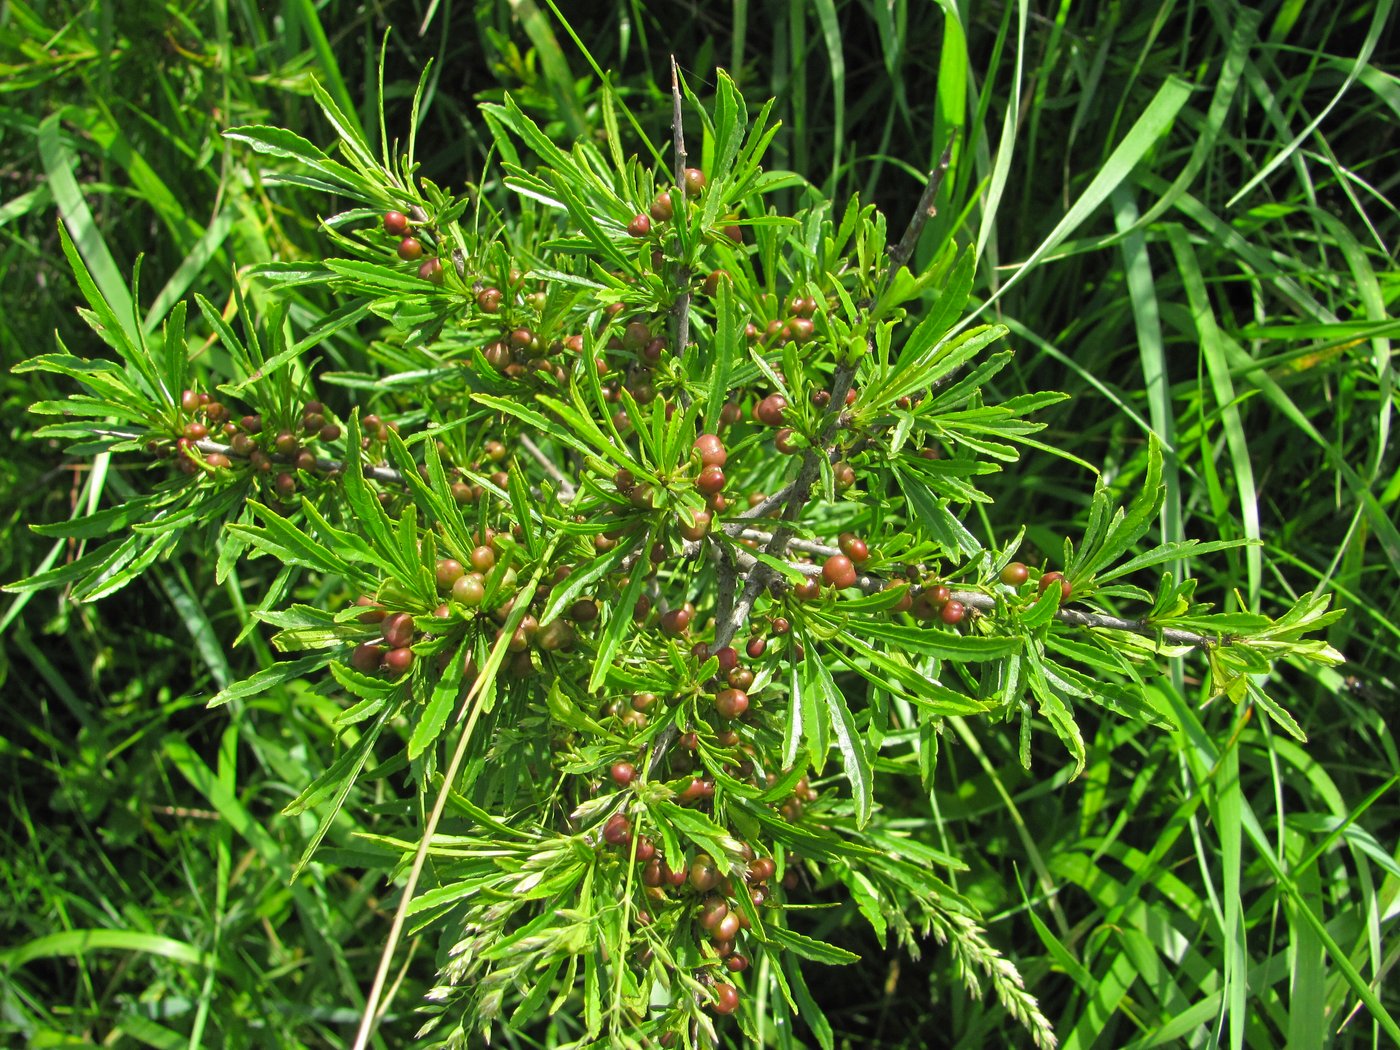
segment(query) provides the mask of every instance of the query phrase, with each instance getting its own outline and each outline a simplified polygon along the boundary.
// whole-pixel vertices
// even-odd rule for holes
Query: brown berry
[[[1012,562],[1003,568],[1000,574],[1001,582],[1013,587],[1018,587],[1026,582],[1029,577],[1028,567],[1023,562]]]

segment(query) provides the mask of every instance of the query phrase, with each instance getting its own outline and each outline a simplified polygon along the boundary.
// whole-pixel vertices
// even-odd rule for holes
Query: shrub
[[[990,398],[990,382],[1012,359],[1002,326],[965,319],[975,256],[950,238],[909,269],[943,170],[932,171],[924,205],[898,239],[870,204],[828,201],[796,174],[762,168],[773,127],[721,74],[711,110],[677,84],[674,150],[640,139],[644,159],[623,152],[621,99],[605,91],[608,139],[563,150],[510,98],[483,108],[510,197],[448,192],[416,176],[411,161],[381,164],[324,91],[316,97],[342,137],[330,153],[279,127],[242,126],[227,136],[287,165],[283,177],[353,202],[324,222],[335,257],[256,268],[263,304],[254,311],[239,287],[241,333],[201,296],[196,309],[226,356],[226,373],[197,378],[186,351],[184,304],[148,344],[103,299],[65,235],[92,326],[116,359],[56,351],[24,365],[69,377],[82,391],[35,409],[65,417],[41,430],[80,451],[145,459],[152,482],[127,502],[49,532],[110,541],[13,589],[65,585],[81,601],[105,597],[177,550],[215,558],[221,580],[243,560],[271,557],[281,568],[257,611],[288,658],[217,694],[213,706],[305,678],[341,702],[346,748],[285,810],[318,814],[303,866],[343,809],[362,820],[366,771],[412,788],[361,840],[405,885],[361,1032],[367,1032],[406,922],[439,938],[439,981],[424,1030],[452,1046],[498,1027],[521,1028],[574,995],[586,1043],[711,1046],[727,1026],[749,1035],[799,1017],[825,1047],[832,1035],[804,980],[804,966],[854,964],[859,957],[814,935],[805,907],[835,888],[852,898],[875,934],[915,952],[927,936],[948,943],[972,989],[983,979],[1041,1046],[1055,1039],[1012,963],[983,934],[976,908],[945,879],[960,863],[885,819],[880,795],[913,778],[930,791],[942,729],[954,716],[1014,727],[1028,768],[1034,732],[1049,729],[1082,769],[1082,721],[1099,715],[1169,723],[1141,686],[1166,657],[1201,652],[1216,696],[1254,704],[1293,735],[1301,731],[1252,678],[1282,656],[1334,664],[1339,654],[1310,635],[1337,617],[1308,594],[1280,616],[1211,613],[1163,564],[1231,546],[1221,541],[1143,545],[1162,500],[1160,451],[1124,506],[1102,480],[1093,489],[1089,528],[1052,560],[1017,561],[1022,537],[978,534],[979,476],[1013,467],[1057,393]],[[383,324],[375,360],[313,377],[308,355],[341,326]],[[325,284],[344,304],[294,337],[284,295],[302,283]],[[688,166],[681,112],[703,139],[704,171]],[[798,195],[800,210],[784,216],[766,200],[777,189]]]

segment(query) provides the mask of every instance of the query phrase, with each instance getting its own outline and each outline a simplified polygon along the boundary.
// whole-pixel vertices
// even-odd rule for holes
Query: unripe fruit
[[[781,424],[789,402],[783,395],[774,393],[759,401],[755,407],[754,413],[756,421],[772,426],[777,426]]]
[[[732,941],[736,938],[741,929],[740,915],[736,912],[730,911],[716,923],[711,932],[712,939],[717,942]]]
[[[414,653],[407,647],[391,648],[383,657],[382,668],[387,672],[396,676],[403,674],[410,668],[414,660]]]
[[[657,696],[651,692],[643,691],[634,694],[630,702],[632,708],[640,712],[645,712],[654,706],[658,701]]]
[[[407,216],[397,211],[388,211],[383,217],[383,229],[392,236],[401,237],[407,234],[410,228],[410,222]]]
[[[465,606],[474,607],[480,604],[484,598],[485,591],[482,578],[476,574],[466,574],[454,581],[451,590],[451,597]]]
[[[776,873],[776,863],[769,857],[759,857],[750,862],[748,868],[749,880],[758,883],[766,882]]]
[[[698,854],[689,866],[688,878],[692,887],[701,892],[708,892],[714,889],[720,878],[719,872],[712,858],[706,854]]]
[[[844,461],[840,461],[832,466],[835,488],[840,491],[850,488],[855,482],[856,476],[854,469],[850,464]]]
[[[407,262],[417,261],[423,254],[422,244],[414,237],[404,237],[400,242],[397,248],[397,253],[400,259]]]
[[[663,192],[657,196],[648,209],[652,219],[659,221],[669,221],[673,216],[674,210],[670,192]]]
[[[697,919],[702,928],[708,931],[713,930],[729,913],[728,904],[720,897],[710,897],[703,902]]]
[[[815,326],[812,321],[804,317],[797,317],[788,322],[787,327],[793,341],[802,344],[811,340],[815,334]]]
[[[499,312],[502,306],[503,294],[498,288],[488,287],[477,293],[476,300],[479,307],[483,312],[493,314]]]
[[[692,618],[691,612],[685,606],[670,610],[660,616],[660,626],[662,631],[669,636],[675,637],[684,633],[689,626]]]
[[[783,427],[778,430],[774,438],[774,447],[780,454],[789,455],[799,452],[799,446],[792,442],[794,431],[788,427]]]
[[[418,271],[419,277],[436,285],[441,285],[444,279],[442,266],[440,260],[435,257],[426,260],[421,264]]]
[[[409,645],[412,641],[414,633],[413,617],[409,613],[399,612],[388,616],[381,624],[381,633],[386,643],[391,647],[403,647]]]
[[[852,533],[844,532],[839,537],[838,544],[843,553],[849,557],[853,563],[860,564],[868,560],[869,554],[868,546],[864,540]]]
[[[636,773],[635,766],[629,762],[621,761],[613,764],[610,770],[610,776],[617,785],[625,787],[635,779]]]
[[[749,967],[749,960],[745,955],[738,953],[734,953],[725,958],[725,966],[731,972],[741,972],[745,970]]]
[[[645,324],[639,321],[633,321],[626,326],[622,337],[623,349],[634,351],[639,350],[652,339],[651,329]]]
[[[711,654],[717,658],[720,673],[727,674],[738,666],[738,653],[732,646],[725,646]]]
[[[692,197],[699,196],[706,186],[707,180],[703,172],[696,168],[685,168],[683,174],[683,181],[685,194]]]
[[[1067,601],[1072,593],[1072,586],[1069,580],[1064,577],[1062,573],[1055,571],[1042,574],[1039,584],[1039,589],[1043,592],[1053,582],[1058,581],[1061,589],[1061,601]]]
[[[726,270],[718,269],[711,272],[706,278],[703,285],[703,289],[706,295],[712,298],[716,296],[721,282],[727,282],[731,280],[730,274]]]
[[[468,557],[473,568],[479,572],[485,573],[495,566],[496,560],[495,551],[489,546],[481,545],[474,548]]]
[[[439,590],[450,591],[456,581],[464,575],[464,569],[460,562],[450,558],[439,559],[436,565],[436,580]]]
[[[647,214],[639,213],[632,219],[627,228],[628,234],[635,238],[643,238],[649,235],[651,228],[651,221]]]
[[[562,649],[567,650],[572,647],[576,639],[576,633],[569,623],[562,619],[556,619],[538,631],[534,640],[537,647],[544,651],[550,652]]]
[[[738,1009],[740,1002],[740,994],[734,986],[726,983],[717,983],[713,988],[714,1001],[710,1004],[715,1013],[723,1015],[733,1014]]]
[[[382,647],[373,643],[362,643],[353,650],[350,657],[350,664],[356,670],[366,674],[371,674],[379,669],[384,652]]]
[[[663,881],[662,862],[654,856],[646,861],[641,877],[643,885],[649,887],[660,887]]]
[[[711,512],[703,511],[691,512],[690,518],[682,516],[679,526],[679,531],[683,538],[689,541],[697,541],[701,539],[707,534],[712,518]]]
[[[950,600],[941,608],[940,615],[943,622],[949,625],[955,625],[963,620],[965,615],[965,607],[962,602],[955,600]]]
[[[844,555],[834,555],[827,558],[823,566],[822,574],[825,581],[829,584],[839,589],[853,586],[857,580],[857,572],[850,558]]]
[[[695,484],[696,489],[703,494],[709,496],[718,493],[723,489],[726,480],[722,467],[712,465],[703,467],[696,479]]]
[[[1003,568],[1000,574],[1001,582],[1010,586],[1018,587],[1026,582],[1029,577],[1029,571],[1026,565],[1020,562],[1012,562]]]
[[[750,701],[748,695],[741,690],[730,687],[722,690],[716,694],[714,702],[716,710],[722,717],[732,720],[741,717],[748,709]]]
[[[723,467],[727,460],[727,451],[721,439],[716,435],[707,433],[695,438],[692,448],[699,453],[703,467]]]
[[[602,836],[605,842],[619,846],[629,844],[631,839],[631,826],[625,814],[617,813],[610,817],[604,825]]]

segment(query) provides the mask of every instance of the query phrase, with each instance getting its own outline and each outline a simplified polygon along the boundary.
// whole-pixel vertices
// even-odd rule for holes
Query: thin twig
[[[930,174],[911,220],[899,242],[888,254],[891,275],[902,266],[906,265],[913,254],[927,221],[937,214],[935,200],[950,163],[952,144],[951,140],[941,155],[939,161]]]
[[[681,223],[686,213],[685,173],[687,156],[683,132],[682,97],[679,84],[679,73],[674,54],[671,58],[672,84],[674,168],[675,187],[671,192],[679,198],[672,201],[673,222]],[[690,270],[682,265],[677,271],[676,277],[680,292],[673,306],[673,311],[676,320],[674,353],[678,356],[685,354],[689,339],[689,311],[691,298],[689,290]]]
[[[543,453],[528,435],[522,433],[519,438],[521,444],[525,449],[559,485],[559,494],[561,502],[566,503],[572,502],[576,494],[576,489],[572,482],[549,457]]]

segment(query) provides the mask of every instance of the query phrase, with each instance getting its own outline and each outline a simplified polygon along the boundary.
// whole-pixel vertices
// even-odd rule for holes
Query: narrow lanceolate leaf
[[[803,662],[807,667],[806,679],[816,690],[824,705],[826,714],[842,757],[843,768],[851,786],[858,824],[863,825],[868,821],[873,807],[873,771],[870,757],[866,749],[866,740],[830,672],[817,654],[820,647],[809,638],[806,643],[806,655]]]
[[[408,749],[408,759],[414,760],[436,741],[445,727],[452,707],[460,693],[466,659],[470,647],[464,643],[458,645],[452,655],[447,666],[434,686],[431,696],[410,738]]]
[[[602,634],[588,686],[590,692],[596,691],[605,680],[625,636],[635,630],[632,614],[646,578],[649,574],[650,566],[646,557],[639,557],[632,569],[628,582],[619,599],[611,608],[610,618]],[[649,532],[641,546],[642,551],[649,550],[653,537]]]
[[[826,943],[771,923],[767,928],[768,941],[801,957],[829,965],[848,965],[860,961],[860,956],[845,949]]]
[[[234,700],[257,696],[283,683],[311,675],[331,661],[332,653],[318,653],[298,660],[278,662],[246,679],[222,690],[209,700],[208,707],[215,708]]]
[[[360,737],[356,743],[284,809],[284,813],[292,815],[317,804],[327,797],[331,797],[331,804],[321,816],[316,828],[292,871],[293,880],[301,872],[323,840],[372,753],[375,744],[390,716],[398,710],[397,704],[383,707],[375,721]]]

